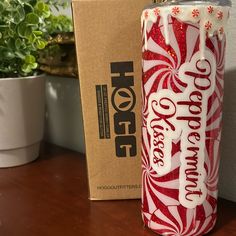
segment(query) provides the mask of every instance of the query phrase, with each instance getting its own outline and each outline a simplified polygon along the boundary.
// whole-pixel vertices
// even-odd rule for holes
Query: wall
[[[48,76],[46,83],[46,115],[45,134],[45,138],[48,142],[77,151],[84,153],[85,151],[84,138],[84,134],[82,116],[80,96],[79,83],[78,79],[58,77]]]
[[[235,44],[236,36],[236,6],[235,8],[236,1],[232,0],[234,5],[231,11],[231,16],[228,29],[228,38],[227,53],[226,62],[225,85],[224,110],[223,123],[222,143],[221,148],[221,162],[220,171],[219,194],[223,197],[231,200],[236,201],[236,42]]]

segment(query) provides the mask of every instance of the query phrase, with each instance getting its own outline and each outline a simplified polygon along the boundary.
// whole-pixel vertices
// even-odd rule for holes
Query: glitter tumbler
[[[142,64],[143,68],[142,91],[142,215],[145,225],[160,235],[180,235],[193,236],[204,235],[214,227],[217,215],[217,190],[219,163],[219,146],[221,137],[224,76],[225,51],[226,39],[225,34],[231,3],[230,1],[167,1],[149,6],[142,11]]]

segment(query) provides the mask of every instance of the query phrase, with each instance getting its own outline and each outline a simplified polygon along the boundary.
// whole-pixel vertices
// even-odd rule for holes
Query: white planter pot
[[[0,167],[10,167],[22,165],[30,162],[34,160],[38,157],[39,153],[40,141],[43,139],[45,102],[45,79],[43,75],[39,76],[35,76],[22,78],[12,78],[0,79]]]

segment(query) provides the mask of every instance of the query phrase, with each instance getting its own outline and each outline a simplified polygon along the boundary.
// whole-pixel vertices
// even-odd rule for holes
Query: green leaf
[[[23,60],[25,59],[25,58],[24,54],[20,51],[16,51],[15,54],[17,57]]]
[[[33,6],[35,6],[38,1],[39,0],[30,0],[30,4]]]
[[[4,10],[4,3],[0,2],[0,12],[1,14]]]
[[[29,3],[25,2],[24,5],[24,9],[25,13],[33,12],[34,10],[33,5],[32,5]]]
[[[25,38],[29,38],[31,34],[31,28],[24,23],[23,23],[19,24],[19,25],[17,29],[19,36]]]
[[[14,58],[14,54],[11,49],[1,46],[0,47],[0,61],[3,61],[7,59],[11,59]]]
[[[10,51],[6,51],[4,54],[4,57],[7,59],[13,59],[15,56],[13,52],[9,50]]]
[[[17,24],[24,20],[25,16],[25,12],[23,7],[22,6],[18,6],[16,9],[16,12],[14,14],[13,21],[16,25]]]
[[[34,13],[30,13],[26,15],[26,22],[29,24],[35,25],[39,24],[39,19],[38,15],[37,15]]]
[[[34,56],[30,55],[26,55],[25,59],[25,63],[30,64],[36,63],[35,62],[36,60]]]
[[[0,30],[6,28],[10,27],[7,25],[1,24],[0,26]]]
[[[43,14],[43,16],[45,19],[50,17],[51,16],[51,12],[49,11],[44,11]]]
[[[21,68],[21,69],[23,72],[28,74],[29,73],[32,71],[31,66],[28,64],[23,64]]]
[[[32,63],[31,66],[32,69],[36,69],[38,66],[38,64],[36,63]]]
[[[44,11],[50,11],[50,9],[49,5],[45,4],[44,9]]]
[[[15,47],[15,40],[12,38],[9,39],[7,45],[8,43],[8,48],[14,49]]]
[[[15,42],[15,46],[17,50],[18,49],[21,47],[22,43],[21,39],[19,38],[17,38]]]
[[[36,7],[39,11],[43,11],[45,6],[45,3],[41,2],[38,2],[36,6]]]
[[[40,36],[44,33],[41,31],[33,31],[33,35],[34,33],[36,36]]]
[[[45,4],[44,7],[43,14],[44,18],[46,18],[50,17],[51,13],[51,11],[49,5]]]
[[[36,47],[40,50],[44,49],[47,43],[46,42],[46,41],[41,40],[37,40],[36,43]]]
[[[69,5],[69,3],[68,2],[64,2],[62,5],[63,8],[67,8]]]
[[[35,42],[36,38],[37,37],[33,34],[32,33],[28,39],[29,43],[33,44]]]
[[[9,37],[14,37],[15,33],[15,31],[9,28],[6,35]]]

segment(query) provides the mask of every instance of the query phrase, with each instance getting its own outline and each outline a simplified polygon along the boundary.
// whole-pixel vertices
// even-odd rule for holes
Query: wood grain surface
[[[87,175],[85,157],[78,153],[47,144],[42,147],[41,157],[33,163],[21,167],[6,169],[0,169],[0,236],[140,236],[152,236],[156,235],[143,226],[140,214],[140,200],[110,201],[92,202],[88,200]],[[214,230],[209,236],[232,236],[236,235],[236,204],[225,200],[220,199],[219,204],[219,216],[217,225]]]

